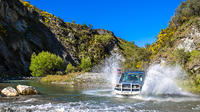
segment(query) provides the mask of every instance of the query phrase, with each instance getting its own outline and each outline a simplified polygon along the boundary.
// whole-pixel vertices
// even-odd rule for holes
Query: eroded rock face
[[[5,88],[1,91],[2,95],[9,97],[11,97],[18,96],[18,92],[16,91],[17,90],[12,87],[7,87]]]
[[[60,42],[57,39],[56,35],[55,35],[50,31],[48,27],[41,23],[37,17],[25,7],[23,5],[19,0],[0,0],[0,24],[3,30],[5,30],[6,34],[4,35],[0,34],[0,74],[5,74],[10,76],[11,78],[14,73],[16,78],[19,73],[19,75],[29,74],[29,70],[30,60],[32,53],[35,52],[48,51],[53,53],[62,57],[62,55],[67,53],[62,49],[64,49]]]
[[[192,28],[189,34],[188,34],[183,37],[182,38],[179,42],[178,46],[176,47],[179,49],[184,49],[186,51],[192,52],[190,51],[197,49],[197,46],[200,41],[200,32],[198,28],[194,27],[192,27]]]
[[[182,38],[182,44],[181,42],[178,46],[178,49],[184,49],[186,51],[192,52],[190,51],[195,50],[196,46],[195,47],[194,39],[192,38],[184,38],[183,40]]]
[[[23,85],[19,85],[16,87],[19,94],[24,95],[34,95],[38,94],[38,92],[34,87],[30,86]]]

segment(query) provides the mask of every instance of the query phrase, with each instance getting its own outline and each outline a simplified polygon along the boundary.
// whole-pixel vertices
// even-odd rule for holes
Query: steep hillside
[[[179,63],[190,75],[191,80],[192,78],[192,83],[198,86],[200,85],[200,33],[200,1],[198,0],[188,0],[186,1],[181,3],[181,4],[177,9],[175,14],[171,21],[169,22],[169,26],[165,29],[161,30],[161,32],[159,33],[157,41],[151,45],[149,49],[152,53],[151,60],[151,62],[157,62],[161,60],[159,59],[164,59],[170,63],[172,64]]]
[[[76,67],[80,64],[82,59],[89,58],[93,66],[101,62],[105,57],[109,57],[111,54],[111,52],[116,52],[122,54],[125,58],[127,62],[130,62],[130,64],[124,64],[124,69],[130,67],[136,69],[142,69],[144,64],[147,61],[145,57],[145,52],[146,52],[145,48],[140,48],[134,45],[134,44],[118,38],[110,31],[102,29],[92,29],[92,26],[83,25],[72,23],[65,22],[61,19],[54,16],[54,15],[47,12],[39,9],[27,2],[20,0],[1,0],[0,3],[0,72],[1,76],[13,76],[29,74],[30,59],[33,52],[38,53],[42,51],[48,51],[62,57],[66,63],[66,65],[70,63]]]

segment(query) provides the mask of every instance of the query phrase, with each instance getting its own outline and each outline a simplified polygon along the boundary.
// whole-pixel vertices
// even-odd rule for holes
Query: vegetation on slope
[[[175,16],[172,19],[169,23],[169,26],[166,28],[161,30],[161,31],[157,37],[158,38],[156,42],[151,45],[150,50],[155,56],[161,49],[165,49],[168,47],[173,47],[173,42],[181,35],[177,35],[184,32],[188,33],[190,33],[185,31],[187,27],[191,26],[193,24],[197,24],[199,27],[200,6],[200,1],[198,0],[188,0],[186,1],[181,3],[181,4],[176,10]],[[186,34],[182,34],[182,36],[184,35]]]
[[[200,1],[198,0],[188,0],[181,3],[181,4],[176,10],[175,16],[172,18],[172,24],[173,22],[176,26],[180,26],[184,23],[188,21],[192,18],[195,17],[199,17],[200,15],[200,11],[199,13],[200,9]]]
[[[143,70],[147,68],[148,67],[148,63],[150,62],[149,58],[151,54],[152,53],[148,51],[147,48],[140,48],[133,44],[134,43],[129,42],[119,39],[120,43],[120,46],[122,49],[120,53],[123,54],[124,58],[126,59],[123,63],[123,68],[125,71],[128,70]]]
[[[83,25],[77,24],[73,20],[72,23],[66,22],[50,13],[41,10],[32,5],[28,2],[21,0],[19,1],[31,12],[35,12],[38,14],[38,18],[40,22],[48,28],[49,28],[52,33],[56,36],[60,43],[64,46],[64,50],[68,53],[59,55],[60,56],[61,56],[66,63],[66,68],[65,72],[68,73],[75,72],[79,72],[83,71],[84,72],[91,71],[93,67],[93,66],[101,64],[104,60],[106,58],[110,56],[111,56],[112,52],[122,54],[126,61],[123,64],[123,69],[126,70],[130,69],[137,70],[135,69],[141,70],[145,68],[148,64],[150,54],[151,53],[145,49],[147,48],[140,48],[133,44],[135,43],[128,42],[119,38],[118,38],[110,31],[109,31],[102,29],[92,29],[92,25],[88,25],[84,24]],[[51,73],[45,73],[45,75],[49,74],[53,74]],[[59,47],[56,49],[60,49]],[[38,53],[40,52],[35,52]]]
[[[161,30],[161,31],[157,37],[157,41],[150,46],[148,50],[152,52],[151,59],[152,62],[161,58],[165,58],[166,60],[172,64],[178,63],[179,64],[187,71],[190,76],[190,80],[185,84],[189,84],[193,91],[199,91],[200,85],[199,81],[200,69],[198,67],[200,63],[200,56],[199,58],[200,52],[198,48],[199,48],[199,44],[198,39],[200,38],[197,34],[199,30],[200,22],[200,18],[199,20],[200,14],[200,1],[198,0],[189,0],[182,2],[180,6],[178,7],[174,16],[170,22],[169,21],[169,26],[166,28]],[[196,49],[187,48],[186,50],[183,46],[183,48],[179,48],[178,45],[181,43],[183,43],[185,38],[188,38],[192,43],[190,44],[194,44],[195,48]],[[188,43],[190,42],[186,42],[184,43]],[[187,45],[184,47],[188,47]]]

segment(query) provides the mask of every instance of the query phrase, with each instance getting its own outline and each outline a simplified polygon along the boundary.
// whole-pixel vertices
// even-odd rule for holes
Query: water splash
[[[130,97],[125,96],[117,95],[113,93],[113,85],[110,85],[109,88],[104,88],[92,90],[89,90],[83,91],[83,94],[92,95],[97,96],[112,97],[124,100],[130,99],[131,100],[151,101],[165,101],[177,102],[190,101],[198,101],[200,100],[199,96],[190,93],[182,90],[183,89],[179,87],[176,82],[180,79],[184,79],[188,78],[186,73],[185,72],[180,66],[176,65],[172,66],[168,65],[167,66],[165,62],[161,62],[161,64],[156,64],[152,65],[148,68],[143,87],[141,94],[134,96],[128,96]],[[107,82],[111,81],[114,85],[115,82],[114,82],[116,74],[113,74],[112,71],[113,71],[115,67],[119,67],[120,65],[120,56],[115,54],[111,57],[105,60],[104,67],[103,65],[102,72],[104,73],[104,77],[109,81]]]
[[[145,80],[142,91],[142,94],[149,95],[159,95],[168,94],[185,95],[189,93],[182,91],[182,89],[177,85],[176,80],[179,79],[185,78],[187,75],[178,65],[172,66],[167,65],[163,66],[162,64],[158,64],[150,66],[147,72]]]
[[[116,53],[112,53],[111,57],[105,59],[104,64],[103,62],[103,67],[101,69],[102,74],[103,72],[103,76],[107,82],[111,83],[111,84],[114,88],[113,84],[114,85],[117,83],[118,79],[116,70],[118,69],[116,68],[121,68],[121,62],[125,61],[124,60],[123,56],[120,55]]]

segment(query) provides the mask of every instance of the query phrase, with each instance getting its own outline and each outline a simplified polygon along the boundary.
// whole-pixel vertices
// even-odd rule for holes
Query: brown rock
[[[34,87],[30,86],[23,85],[19,85],[16,87],[19,94],[24,95],[33,95],[38,94],[38,92]]]
[[[12,87],[8,87],[6,88],[5,88],[1,91],[2,95],[10,97],[18,96],[18,92],[16,91],[17,90]]]

